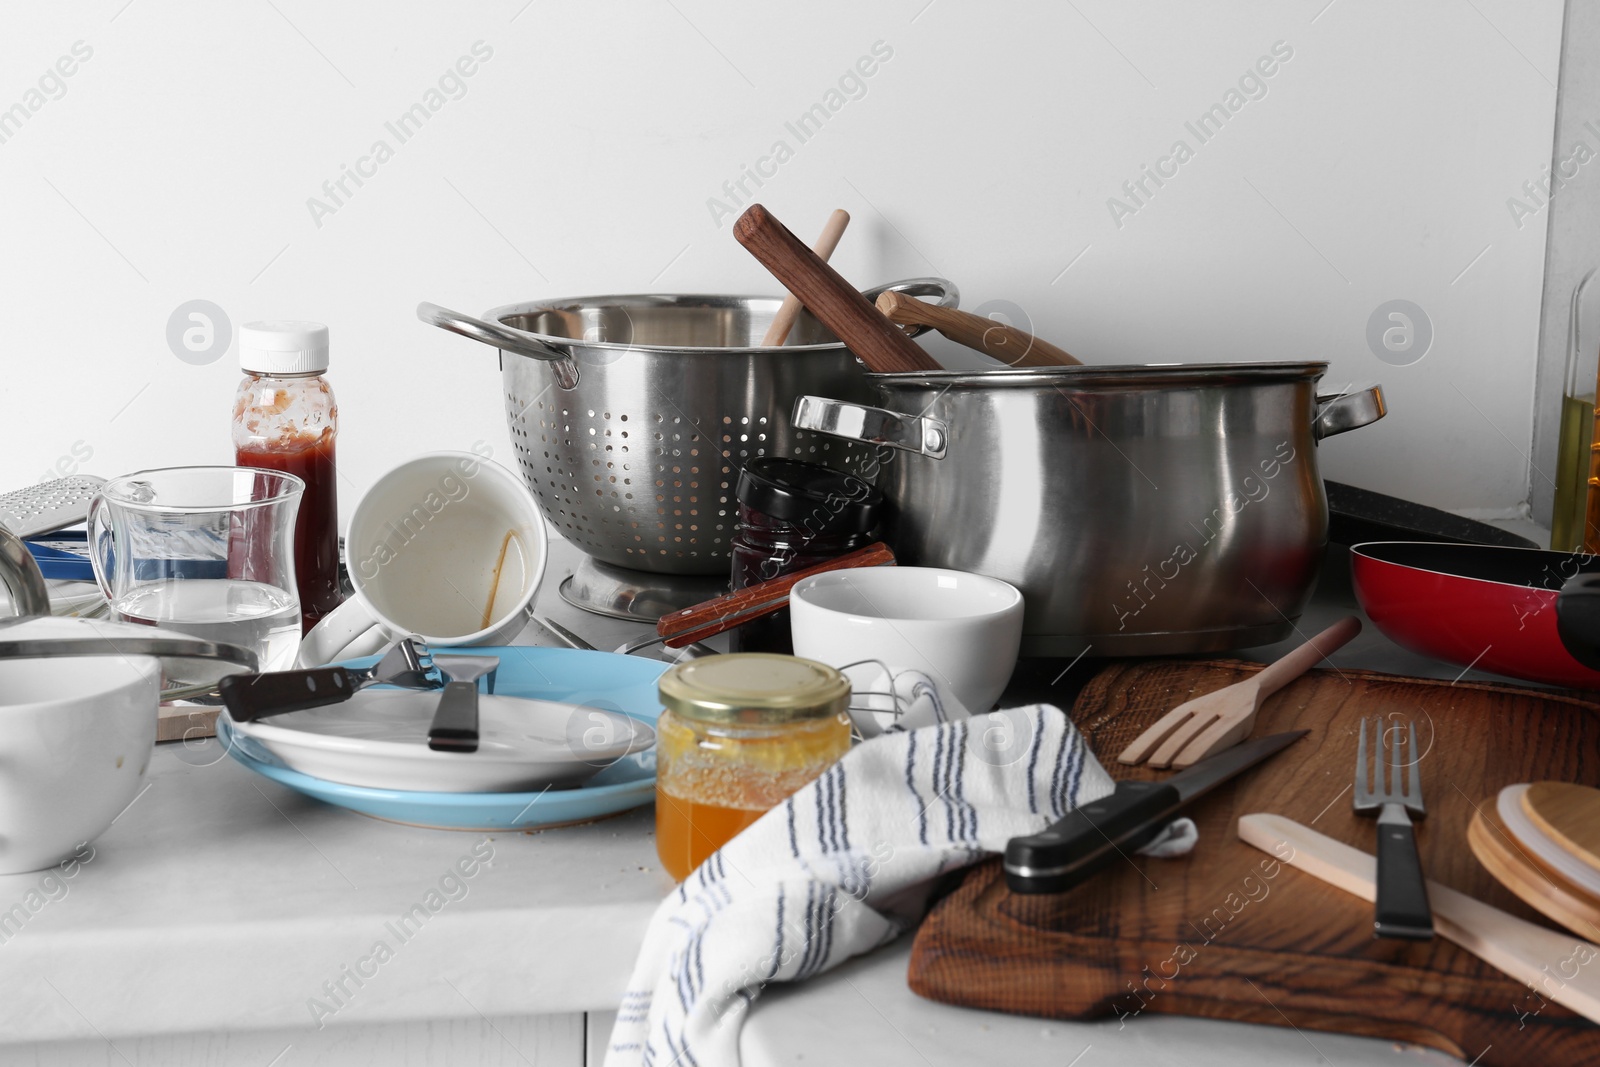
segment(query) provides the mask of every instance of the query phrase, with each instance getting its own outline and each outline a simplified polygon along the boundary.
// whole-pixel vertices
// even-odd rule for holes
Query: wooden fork
[[[1358,617],[1349,615],[1250,678],[1186,702],[1167,713],[1132,742],[1117,758],[1126,765],[1147,762],[1152,766],[1183,768],[1234,745],[1249,735],[1262,702],[1359,634],[1362,625]]]

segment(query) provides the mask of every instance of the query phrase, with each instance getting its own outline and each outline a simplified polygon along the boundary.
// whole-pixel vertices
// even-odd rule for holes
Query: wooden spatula
[[[1427,886],[1437,933],[1508,975],[1593,1022],[1600,1023],[1600,967],[1578,965],[1569,978],[1563,962],[1596,960],[1600,947],[1523,920],[1431,879]],[[1375,899],[1375,860],[1372,856],[1284,817],[1270,814],[1249,814],[1238,819],[1238,835],[1244,842],[1280,858],[1285,863],[1369,902]],[[1284,883],[1281,892],[1293,893],[1292,883]],[[1549,981],[1559,967],[1561,978]]]
[[[1061,349],[1017,328],[965,311],[937,306],[897,292],[884,292],[877,298],[876,307],[897,325],[923,325],[933,328],[950,340],[982,352],[1013,367],[1040,367],[1081,365],[1081,361]]]
[[[1121,762],[1183,769],[1248,737],[1263,701],[1330,654],[1345,645],[1358,634],[1363,626],[1357,617],[1349,615],[1250,678],[1186,702],[1171,710],[1132,742],[1118,757]]]

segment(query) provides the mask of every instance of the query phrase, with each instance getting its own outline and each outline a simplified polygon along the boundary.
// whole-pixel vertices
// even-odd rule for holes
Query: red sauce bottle
[[[310,322],[278,321],[249,323],[240,328],[240,360],[245,373],[235,398],[232,433],[237,465],[288,472],[307,483],[299,506],[294,539],[295,571],[304,632],[341,602],[335,457],[338,409],[331,386],[322,374],[328,367],[328,331],[325,325]]]

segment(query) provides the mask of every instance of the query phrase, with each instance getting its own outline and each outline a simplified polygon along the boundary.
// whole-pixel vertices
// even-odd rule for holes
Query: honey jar
[[[656,833],[658,854],[666,871],[679,881],[685,878],[710,855],[769,810],[819,776],[850,748],[851,730],[848,713],[851,685],[835,668],[797,657],[762,653],[736,653],[688,661],[667,669],[658,682],[663,711],[657,724]]]

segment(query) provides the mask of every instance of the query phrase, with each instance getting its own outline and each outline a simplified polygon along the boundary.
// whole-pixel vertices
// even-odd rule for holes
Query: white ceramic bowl
[[[793,587],[790,597],[791,628],[795,654],[839,668],[869,660],[880,661],[893,675],[905,670],[918,670],[932,679],[946,705],[957,704],[953,711],[981,714],[990,710],[1001,695],[1017,661],[1023,624],[1023,597],[1015,587],[997,579],[948,569],[892,566],[831,571],[804,579]]]
[[[155,744],[161,675],[159,661],[152,657],[95,656],[0,660],[0,874],[13,874],[50,868],[105,831],[138,792]]]

